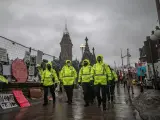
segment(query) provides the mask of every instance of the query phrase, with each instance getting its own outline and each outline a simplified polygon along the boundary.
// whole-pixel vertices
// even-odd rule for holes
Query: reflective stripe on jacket
[[[64,86],[65,85],[73,85],[77,77],[77,73],[74,67],[73,66],[69,66],[65,65],[64,66],[61,71],[60,74],[60,78],[62,81]],[[68,59],[66,62],[69,61]]]
[[[42,79],[41,83],[42,82],[44,86],[50,86],[54,84],[54,83],[58,83],[58,78],[55,70],[51,68],[50,72],[46,67],[46,70],[43,71]],[[51,63],[46,63],[49,64]]]
[[[108,66],[108,65],[103,63],[103,56],[99,55],[99,56],[96,57],[98,58],[100,56],[102,60],[99,64],[98,60],[97,63],[93,66],[92,71],[92,73],[91,71],[93,78],[94,76],[94,85],[100,84],[103,85],[107,85],[107,81],[112,79],[111,72]]]
[[[89,60],[85,59],[83,62],[85,61],[89,63],[88,64],[87,66],[83,66],[80,70],[79,73],[79,77],[78,82],[91,82],[89,81],[93,80],[91,72],[92,70],[92,66],[91,68]]]

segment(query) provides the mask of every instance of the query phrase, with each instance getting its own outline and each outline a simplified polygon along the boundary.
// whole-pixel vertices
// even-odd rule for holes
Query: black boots
[[[103,104],[103,111],[106,111],[106,104]]]
[[[89,103],[87,103],[83,106],[86,107],[90,106],[89,105]]]
[[[98,107],[102,106],[101,105],[101,101],[98,102]]]
[[[44,103],[43,106],[49,105],[48,104],[48,103]]]
[[[114,96],[111,96],[111,102],[113,102],[114,98]]]

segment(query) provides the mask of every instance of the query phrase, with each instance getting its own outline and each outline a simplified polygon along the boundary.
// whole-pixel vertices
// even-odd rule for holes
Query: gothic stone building
[[[65,27],[65,31],[63,32],[63,36],[61,42],[60,41],[61,50],[59,58],[61,65],[65,65],[64,64],[66,60],[71,60],[72,62],[72,47],[73,45],[68,31],[67,26],[66,24]]]
[[[96,63],[96,59],[94,50],[95,50],[93,47],[92,51],[93,49],[93,53],[91,53],[89,47],[88,43],[88,39],[86,36],[85,40],[86,42],[84,51],[81,63],[84,59],[86,59],[90,60],[91,65],[95,64]]]

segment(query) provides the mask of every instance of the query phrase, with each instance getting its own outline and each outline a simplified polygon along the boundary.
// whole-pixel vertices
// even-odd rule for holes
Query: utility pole
[[[127,48],[127,54],[123,56],[122,52],[122,48],[121,50],[121,54],[122,66],[123,72],[124,70],[124,65],[123,60],[126,56],[127,58],[127,66],[129,69],[130,65],[130,58],[131,56],[129,52],[129,48]]]
[[[129,52],[129,48],[127,48],[127,67],[130,68],[130,58],[131,56]]]
[[[116,63],[114,60],[115,70],[116,71],[117,70]]]
[[[123,68],[123,58],[124,58],[122,54],[122,48],[121,50],[121,54],[122,66],[122,70]]]

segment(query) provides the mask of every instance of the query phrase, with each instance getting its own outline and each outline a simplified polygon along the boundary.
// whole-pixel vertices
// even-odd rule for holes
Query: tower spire
[[[67,19],[65,17],[65,25],[64,34],[69,34],[67,27]]]

